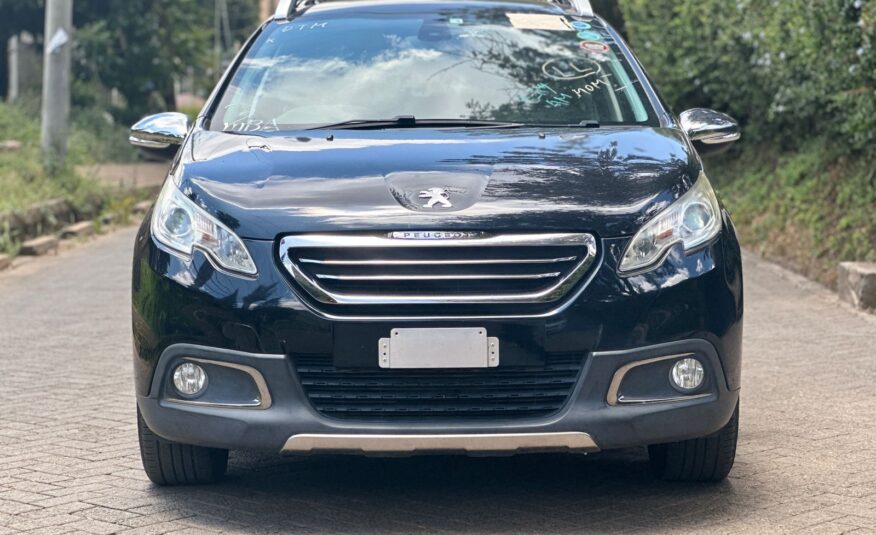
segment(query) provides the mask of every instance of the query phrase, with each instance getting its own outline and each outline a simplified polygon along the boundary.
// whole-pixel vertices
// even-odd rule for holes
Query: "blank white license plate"
[[[486,328],[401,328],[392,330],[389,338],[380,338],[378,345],[379,364],[381,368],[424,369],[445,368],[484,368],[499,366],[499,339],[494,337],[488,337]]]

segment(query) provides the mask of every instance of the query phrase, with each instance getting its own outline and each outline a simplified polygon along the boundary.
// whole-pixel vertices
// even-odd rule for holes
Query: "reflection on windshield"
[[[222,98],[211,129],[235,131],[276,131],[298,126],[330,123],[358,119],[386,119],[409,114],[420,119],[462,119],[565,124],[596,120],[602,124],[654,124],[653,112],[615,43],[597,21],[577,21],[563,15],[535,13],[505,14],[505,9],[452,10],[446,13],[393,14],[386,6],[370,6],[367,13],[349,9],[330,18],[318,11],[307,13],[290,22],[269,27],[243,61]]]

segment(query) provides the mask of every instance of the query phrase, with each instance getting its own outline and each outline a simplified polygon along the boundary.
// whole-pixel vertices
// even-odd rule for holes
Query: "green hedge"
[[[712,107],[730,113],[742,122],[749,140],[771,144],[784,148],[799,148],[812,138],[819,137],[832,141],[833,148],[843,152],[867,151],[873,155],[876,135],[876,0],[619,0],[631,44],[675,112],[694,106]]]

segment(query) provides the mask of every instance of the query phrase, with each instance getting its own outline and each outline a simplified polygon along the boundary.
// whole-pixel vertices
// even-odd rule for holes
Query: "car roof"
[[[558,11],[580,16],[591,17],[595,16],[591,6],[589,0],[500,0],[496,1],[484,0],[464,0],[456,2],[440,0],[326,0],[281,0],[273,17],[275,19],[287,19],[306,9],[323,10],[319,8],[333,8],[360,7],[377,5],[410,4],[434,4],[438,3],[459,6],[488,3],[498,5],[507,4],[523,4],[536,8],[541,8],[547,11]]]

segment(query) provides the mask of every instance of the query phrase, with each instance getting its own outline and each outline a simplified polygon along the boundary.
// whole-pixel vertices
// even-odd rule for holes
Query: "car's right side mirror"
[[[694,108],[681,113],[679,119],[681,127],[687,134],[701,156],[717,154],[726,150],[741,137],[741,131],[738,122],[726,114],[706,108]]]
[[[140,149],[148,159],[172,159],[183,142],[190,128],[188,117],[182,113],[174,112],[165,112],[143,118],[131,127],[129,142]]]

